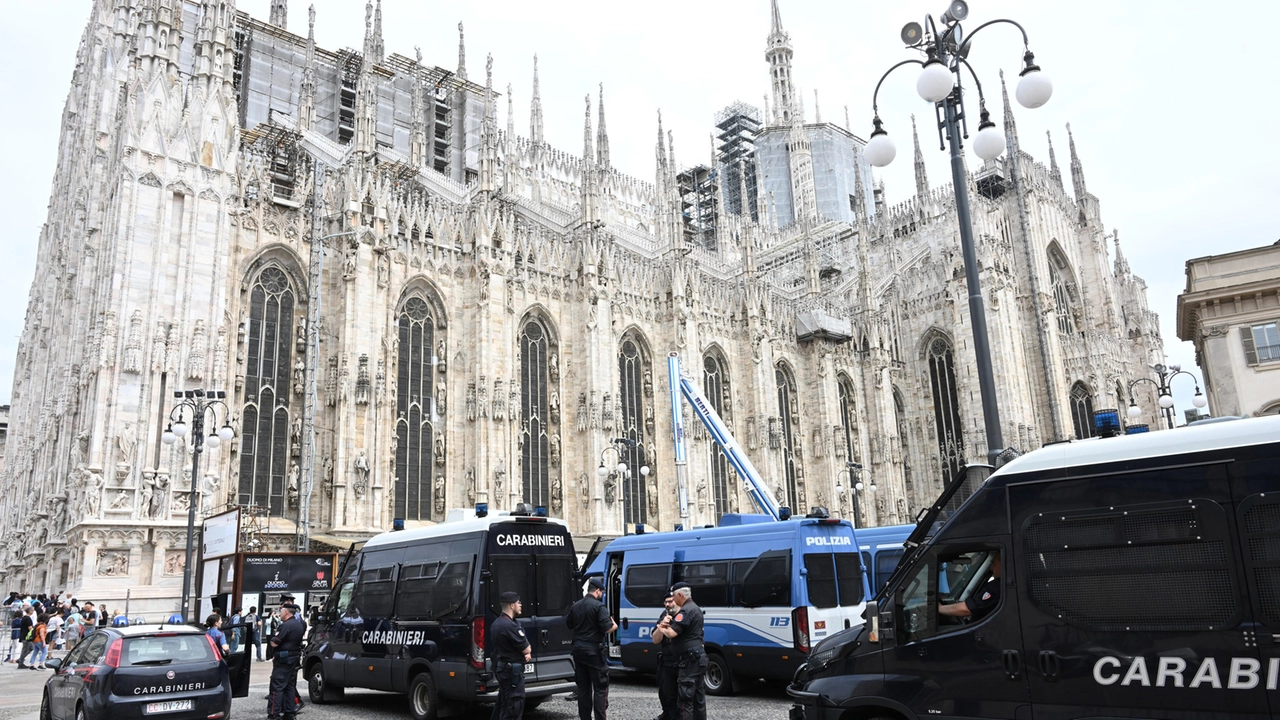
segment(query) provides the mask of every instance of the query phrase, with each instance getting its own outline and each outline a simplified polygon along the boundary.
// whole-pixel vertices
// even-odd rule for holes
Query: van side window
[[[747,573],[742,582],[739,604],[746,607],[792,607],[791,588],[790,552],[786,550],[764,552]]]
[[[452,560],[445,564],[435,582],[430,605],[432,619],[439,619],[453,615],[468,604],[471,574],[471,562],[469,558],[464,560]]]
[[[441,563],[433,562],[401,566],[397,595],[397,616],[402,619],[429,619],[431,615],[432,600]]]
[[[904,553],[904,549],[885,549],[877,552],[875,562],[875,573],[876,583],[875,590],[878,591],[885,586],[902,557]]]
[[[393,577],[395,567],[386,567],[363,570],[355,589],[354,602],[360,614],[365,617],[384,618],[390,615],[395,595]]]
[[[898,623],[901,629],[902,643],[910,642],[933,636],[936,629],[936,618],[935,603],[936,591],[934,587],[935,575],[932,570],[933,558],[928,556],[919,563],[910,579],[902,586],[897,601]]]
[[[671,564],[659,564],[655,565],[639,565],[628,568],[624,583],[626,599],[638,608],[659,608],[663,606],[663,600],[672,583],[671,576],[672,568]]]
[[[676,566],[676,575],[674,580],[687,582],[691,587],[693,600],[701,607],[724,607],[729,605],[729,592],[728,563],[724,561],[711,562],[684,563]]]
[[[1022,529],[1031,602],[1044,613],[1080,628],[1098,631],[1183,631],[1233,628],[1241,617],[1228,542],[1229,535],[1225,509],[1207,499],[1188,499],[1162,503],[1040,513],[1028,519]]]
[[[331,609],[339,616],[344,615],[352,603],[355,584],[352,580],[347,580],[342,583],[337,592],[331,594],[330,598],[333,604]]]

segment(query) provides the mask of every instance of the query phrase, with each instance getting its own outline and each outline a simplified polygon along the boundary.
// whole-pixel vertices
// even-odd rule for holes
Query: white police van
[[[738,679],[789,679],[805,658],[812,643],[861,621],[869,590],[851,523],[830,517],[824,508],[815,508],[807,517],[776,521],[766,515],[724,514],[720,526],[625,536],[612,541],[590,565],[584,576],[602,576],[606,582],[606,604],[620,627],[606,640],[612,663],[625,668],[654,672],[658,647],[651,642],[650,632],[663,608],[663,597],[673,583],[689,582],[693,600],[705,613],[704,639],[709,661],[705,682],[709,694],[731,694]]]
[[[1049,445],[1010,462],[984,480],[985,472],[953,482],[908,540],[908,550],[894,574],[868,608],[868,626],[836,635],[817,645],[787,691],[796,699],[792,720],[847,720],[851,718],[1140,718],[1272,718],[1280,715],[1280,416],[1192,426],[1169,431]],[[964,602],[985,586],[996,557],[1001,558],[996,605],[974,620],[939,613],[940,605]]]

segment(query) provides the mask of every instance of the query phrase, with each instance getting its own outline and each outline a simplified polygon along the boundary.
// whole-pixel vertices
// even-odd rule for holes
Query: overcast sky
[[[1015,107],[1022,147],[1047,163],[1046,129],[1053,132],[1059,162],[1067,174],[1066,122],[1071,122],[1090,191],[1099,198],[1106,230],[1117,228],[1133,271],[1148,281],[1150,305],[1159,315],[1169,361],[1194,368],[1194,349],[1175,337],[1176,297],[1185,286],[1184,263],[1190,258],[1273,243],[1280,238],[1276,63],[1264,36],[1244,32],[1270,13],[1270,3],[1230,1],[1211,3],[1086,0],[1064,3],[972,0],[967,29],[999,16],[1015,19],[1025,26],[1038,62],[1055,83],[1051,103],[1035,111]],[[768,0],[651,0],[636,2],[492,0],[458,3],[417,0],[384,0],[385,48],[410,57],[420,45],[426,62],[453,69],[457,61],[457,22],[465,22],[469,76],[483,83],[485,54],[493,53],[497,90],[513,85],[517,131],[527,136],[532,58],[538,54],[547,140],[574,154],[582,149],[582,98],[604,84],[612,163],[624,172],[651,180],[657,110],[674,133],[678,161],[686,166],[708,161],[713,113],[737,99],[759,106],[769,89],[764,50],[770,22]],[[91,0],[6,1],[0,38],[0,93],[8,110],[0,115],[0,190],[7,220],[0,234],[0,256],[7,275],[0,289],[0,404],[10,401],[13,368],[56,158],[60,118]],[[823,121],[844,123],[846,105],[854,133],[869,136],[871,92],[884,69],[912,56],[897,40],[902,24],[946,9],[942,0],[893,2],[781,0],[781,14],[795,50],[794,75],[811,121],[817,88]],[[949,180],[949,164],[927,119],[930,108],[915,94],[912,68],[902,68],[885,82],[880,101],[881,115],[899,147],[897,162],[881,172],[890,203],[913,194],[909,117],[918,115],[930,181],[936,186]],[[1021,39],[1012,26],[992,26],[977,36],[970,58],[998,113],[1000,68],[1013,82],[1020,67]],[[362,47],[364,3],[357,0],[317,0],[317,40],[325,48]],[[291,0],[289,30],[306,35],[306,4]],[[265,20],[270,0],[239,0],[237,7]],[[1190,406],[1191,382],[1177,386],[1178,410]],[[506,122],[503,97],[498,122]]]

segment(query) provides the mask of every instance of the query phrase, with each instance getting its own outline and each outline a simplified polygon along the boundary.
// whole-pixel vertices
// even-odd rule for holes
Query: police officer
[[[297,709],[297,692],[296,683],[303,639],[303,632],[301,621],[297,618],[298,606],[292,603],[287,603],[281,606],[282,623],[270,642],[273,649],[273,667],[270,679],[270,700],[268,718],[283,720],[294,720]]]
[[[608,690],[609,678],[604,643],[605,636],[618,628],[602,601],[604,582],[601,577],[591,577],[586,595],[572,606],[566,618],[566,627],[573,632],[572,656],[574,660],[579,716],[580,720],[591,720],[593,708],[596,720],[605,720],[608,703]]]
[[[495,669],[498,682],[498,698],[492,714],[492,720],[517,720],[523,716],[525,696],[524,677],[524,664],[531,661],[531,647],[523,631],[514,619],[520,614],[522,607],[518,594],[509,591],[501,594],[499,598],[502,613],[493,623],[490,630],[493,637],[493,646],[495,654]]]
[[[941,615],[953,617],[972,618],[973,623],[983,618],[999,605],[1001,592],[1001,565],[999,552],[992,553],[992,560],[989,571],[992,575],[972,596],[960,602],[952,604],[940,604],[938,610]]]
[[[657,656],[657,673],[658,691],[662,712],[655,720],[677,720],[676,704],[678,691],[677,686],[678,668],[671,655],[671,641],[656,626],[651,634],[651,641],[660,647]],[[664,598],[664,610],[657,620],[659,625],[675,616],[677,612],[672,593],[668,592]]]
[[[672,641],[672,656],[677,665],[677,715],[679,720],[706,720],[704,677],[708,664],[703,645],[703,631],[704,619],[702,611],[692,600],[690,585],[680,582],[672,586],[673,603],[678,605],[676,615],[660,622],[656,629]]]
[[[300,623],[302,630],[302,638],[305,640],[308,628],[305,618],[299,609],[296,615],[296,620]],[[286,604],[295,604],[295,596],[287,592],[283,592],[280,597],[281,608]],[[296,697],[295,701],[298,712],[303,709],[304,703],[299,693],[295,693]]]

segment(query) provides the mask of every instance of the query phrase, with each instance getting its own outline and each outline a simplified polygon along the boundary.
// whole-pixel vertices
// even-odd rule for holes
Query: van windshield
[[[501,605],[498,599],[502,593],[510,591],[518,594],[522,598],[523,616],[562,616],[578,598],[574,596],[578,588],[574,580],[576,563],[574,556],[527,554],[505,554],[490,556],[490,571],[491,575],[490,600],[491,608],[495,614],[501,613]]]

